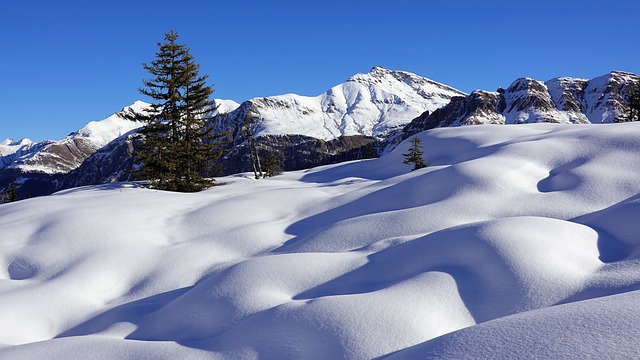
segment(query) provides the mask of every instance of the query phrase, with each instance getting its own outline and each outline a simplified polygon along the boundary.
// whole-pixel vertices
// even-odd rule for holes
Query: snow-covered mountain
[[[46,141],[38,143],[33,143],[27,139],[17,143],[12,143],[7,140],[0,145],[0,154],[2,158],[2,167],[14,168],[26,172],[38,172],[48,174],[64,174],[78,167],[89,156],[118,137],[139,127],[143,124],[125,120],[114,114],[103,120],[90,122],[81,129],[57,141]],[[129,107],[139,112],[146,104],[139,101]]]
[[[412,172],[402,161],[408,140],[380,158],[319,167],[256,181],[247,173],[221,178],[221,185],[196,194],[169,193],[124,183],[70,189],[53,195],[0,205],[0,359],[13,359],[475,359],[588,358],[636,359],[640,357],[640,244],[638,218],[640,214],[640,123],[591,125],[527,124],[516,126],[487,125],[435,129],[419,133],[429,167]]]
[[[0,143],[0,168],[7,166],[11,164],[18,159],[32,153],[36,152],[40,149],[49,144],[49,142],[35,143],[27,138],[20,139],[22,140],[6,139]]]
[[[465,95],[457,90],[411,73],[375,67],[368,74],[358,74],[318,96],[308,97],[291,94],[249,100],[239,105],[231,101],[217,100],[220,116],[213,122],[218,131],[231,133],[231,141],[222,162],[226,174],[246,171],[251,167],[247,151],[246,135],[240,130],[244,126],[251,128],[262,152],[276,152],[283,155],[285,169],[301,169],[319,165],[361,158],[364,147],[401,129],[417,115],[434,110],[448,103],[452,97]],[[82,167],[74,171],[61,182],[63,188],[116,180],[128,180],[129,174],[125,172],[132,164],[129,154],[132,143],[130,138],[119,138],[117,144],[113,144],[97,152],[86,160]]]
[[[280,154],[288,171],[361,158],[392,149],[403,139],[429,128],[481,124],[512,124],[542,122],[567,123],[606,123],[618,121],[626,115],[629,92],[640,85],[640,79],[637,75],[618,71],[590,80],[569,78],[558,78],[543,82],[528,78],[517,79],[509,87],[493,92],[477,90],[467,95],[450,87],[411,73],[375,67],[368,73],[355,75],[314,98],[292,94],[252,99],[239,104],[228,100],[217,100],[220,114],[212,124],[217,130],[230,134],[227,151],[221,161],[226,175],[251,169],[245,127],[254,134],[259,152]],[[0,147],[0,188],[15,180],[23,187],[32,187],[25,194],[36,195],[50,193],[59,189],[83,185],[126,180],[133,165],[131,154],[134,145],[130,136],[121,136],[141,125],[128,122],[114,115],[100,122],[93,122],[59,141],[50,141],[34,144],[27,140],[21,141],[5,140]],[[142,108],[145,104],[138,101],[133,107]],[[31,180],[32,185],[24,185]]]
[[[345,82],[316,97],[308,97],[292,94],[253,99],[245,102],[236,110],[220,117],[217,121],[218,128],[225,131],[241,124],[252,125],[255,137],[265,136],[298,135],[328,141],[344,136],[355,136],[359,135],[383,138],[396,129],[402,128],[414,118],[426,111],[432,111],[445,105],[455,96],[465,96],[463,92],[420,76],[408,72],[391,70],[375,66],[369,73],[354,75]]]
[[[529,78],[516,79],[506,90],[500,89],[494,93],[478,89],[465,97],[454,98],[450,103],[431,114],[426,114],[415,119],[405,129],[403,138],[427,129],[438,127],[483,124],[514,124],[542,122],[575,124],[588,123],[596,124],[618,122],[625,118],[628,107],[628,97],[632,90],[640,87],[640,77],[634,74],[616,71],[590,80],[562,77],[543,82]]]

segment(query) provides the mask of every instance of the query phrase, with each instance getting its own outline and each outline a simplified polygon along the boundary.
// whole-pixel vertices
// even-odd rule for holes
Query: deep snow
[[[0,206],[0,358],[184,359],[219,358],[307,359],[434,358],[532,358],[640,357],[640,311],[640,240],[638,236],[640,208],[640,123],[600,125],[490,125],[435,129],[421,134],[428,168],[412,172],[402,161],[408,142],[379,159],[352,162],[289,173],[256,182],[245,174],[217,179],[222,185],[197,194],[178,194],[146,189],[132,183],[85,187]]]

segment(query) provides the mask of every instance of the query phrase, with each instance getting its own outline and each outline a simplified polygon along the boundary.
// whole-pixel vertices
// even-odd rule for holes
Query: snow
[[[6,139],[0,143],[0,146],[4,146],[11,147],[15,146],[19,147],[26,146],[33,144],[33,143],[34,142],[27,138],[24,138],[20,140],[8,139]]]
[[[217,113],[222,114],[224,114],[232,111],[236,109],[240,106],[240,104],[232,100],[226,99],[215,99],[215,102],[217,106]]]
[[[412,172],[401,160],[409,141],[379,159],[350,162],[288,173],[256,182],[249,173],[217,179],[221,185],[196,194],[178,194],[147,189],[134,182],[69,189],[53,195],[0,205],[0,359],[62,358],[247,359],[255,358],[302,359],[441,358],[453,359],[582,358],[639,358],[640,244],[636,219],[640,216],[640,123],[593,125],[532,124],[516,125],[489,125],[434,129],[420,134],[429,167]]]
[[[89,139],[99,148],[128,132],[136,129],[144,125],[144,123],[136,121],[132,121],[121,118],[118,114],[114,114],[101,121],[92,121],[75,133],[67,137],[67,139],[71,140],[77,137],[81,137]],[[150,105],[141,101],[137,101],[128,107],[127,108],[137,112],[141,112]]]

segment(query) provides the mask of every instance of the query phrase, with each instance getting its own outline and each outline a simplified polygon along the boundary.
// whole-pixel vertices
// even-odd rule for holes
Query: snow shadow
[[[537,187],[540,192],[544,193],[571,190],[576,189],[580,184],[582,179],[572,171],[590,161],[586,158],[578,158],[570,162],[551,170],[546,178],[539,181]]]
[[[7,269],[9,276],[10,280],[24,280],[29,279],[33,277],[37,274],[38,270],[37,266],[32,264],[23,258],[20,257],[15,259],[9,264]]]
[[[524,290],[519,287],[516,277],[491,245],[482,238],[483,223],[479,223],[442,230],[408,242],[383,250],[368,257],[369,262],[363,266],[340,277],[296,295],[293,300],[308,300],[327,296],[350,295],[379,291],[401,283],[426,272],[441,272],[449,274],[456,282],[459,296],[476,322],[483,322],[513,313],[520,307]]]
[[[303,219],[289,226],[284,232],[296,236],[274,252],[281,252],[298,251],[297,246],[332,227],[341,221],[352,220],[361,216],[385,213],[414,208],[431,204],[444,200],[453,196],[459,191],[469,185],[469,178],[455,167],[444,167],[446,168],[419,170],[409,175],[413,177],[397,181],[389,180],[389,185],[378,190],[367,193],[361,197],[320,213]],[[375,186],[385,186],[379,183]]]
[[[59,195],[70,194],[89,191],[112,191],[125,189],[140,188],[148,188],[148,183],[143,181],[136,182],[118,182],[102,184],[94,185],[90,185],[73,188],[59,191],[51,195]]]
[[[572,219],[571,221],[588,226],[595,230],[599,234],[598,247],[601,255],[600,260],[605,263],[610,263],[637,257],[640,257],[640,240],[638,237],[638,220],[640,217],[640,194],[637,194],[620,202],[601,210]]]
[[[141,320],[146,316],[162,308],[176,299],[188,292],[193,287],[185,287],[127,303],[118,306],[93,317],[59,334],[55,338],[90,335],[105,331],[117,323],[131,323],[139,325],[136,320]]]

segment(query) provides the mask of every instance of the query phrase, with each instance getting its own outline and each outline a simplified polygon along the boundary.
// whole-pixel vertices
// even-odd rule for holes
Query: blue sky
[[[4,49],[0,58],[0,139],[28,137],[33,140],[58,139],[94,120],[100,120],[138,99],[147,100],[137,91],[146,75],[140,64],[154,60],[157,44],[169,29],[179,32],[180,42],[188,44],[203,73],[209,74],[215,97],[242,101],[255,97],[292,93],[315,96],[359,72],[363,73],[378,65],[393,69],[410,71],[468,92],[478,88],[489,90],[507,86],[518,77],[532,77],[543,81],[558,76],[591,78],[616,70],[640,73],[637,19],[639,15],[640,3],[636,1],[459,1],[379,0],[275,1],[223,0],[136,1],[5,0],[0,11],[0,40]]]

